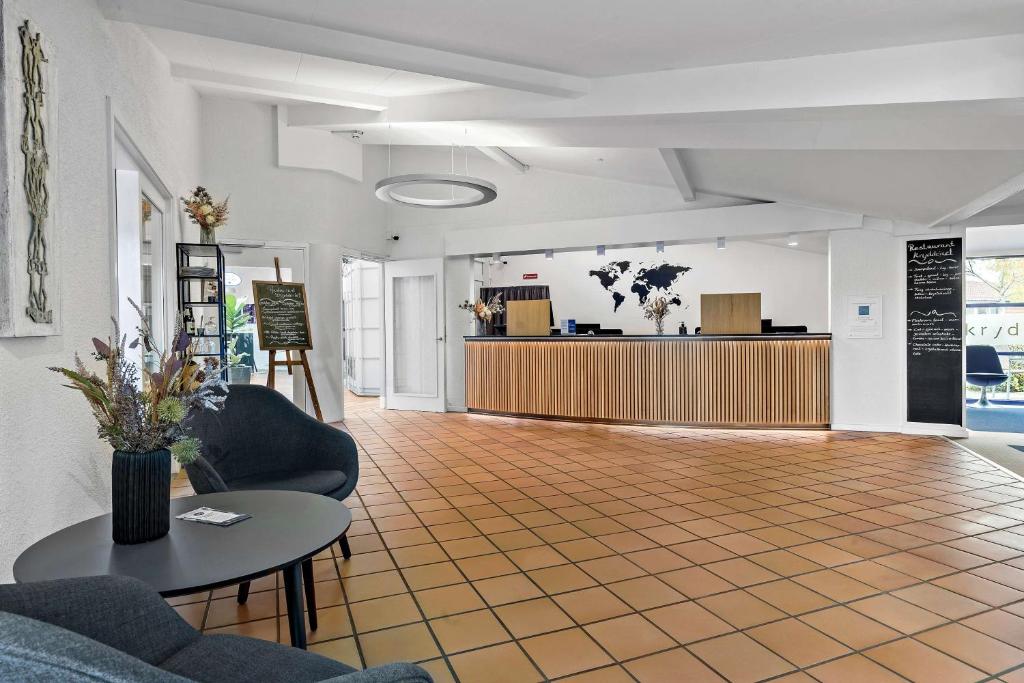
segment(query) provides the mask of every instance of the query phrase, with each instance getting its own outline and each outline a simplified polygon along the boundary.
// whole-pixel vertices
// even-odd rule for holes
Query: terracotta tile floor
[[[808,431],[728,431],[573,424],[466,415],[381,411],[372,399],[350,403],[347,428],[359,442],[363,466],[357,494],[347,501],[355,518],[350,534],[354,558],[343,562],[336,546],[315,561],[321,626],[310,634],[310,649],[361,668],[397,659],[421,662],[438,681],[526,683],[545,680],[604,682],[745,681],[1019,681],[1024,679],[1024,483],[945,440],[899,435]],[[171,601],[186,619],[210,632],[235,633],[287,641],[279,578],[256,581],[248,605],[239,607],[228,589]],[[178,480],[176,492],[188,494],[187,481]]]

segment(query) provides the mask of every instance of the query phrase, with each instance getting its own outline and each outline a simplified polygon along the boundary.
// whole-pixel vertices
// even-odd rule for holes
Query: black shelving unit
[[[225,261],[223,253],[218,245],[187,243],[177,243],[176,248],[176,270],[179,311],[184,317],[186,310],[190,310],[197,326],[196,333],[190,333],[191,338],[200,340],[204,347],[196,356],[218,357],[222,369],[227,369],[227,342],[225,312]],[[211,316],[217,317],[216,333],[210,333],[199,327],[201,321],[211,320]],[[215,299],[208,294],[210,281],[216,283],[216,294]],[[207,346],[206,340],[216,340]],[[197,268],[208,269],[200,272]]]

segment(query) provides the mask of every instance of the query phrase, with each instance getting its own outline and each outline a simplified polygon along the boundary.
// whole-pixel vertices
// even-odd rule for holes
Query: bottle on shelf
[[[183,313],[182,320],[185,331],[189,336],[194,336],[196,332],[196,328],[195,321],[191,306],[186,306]]]

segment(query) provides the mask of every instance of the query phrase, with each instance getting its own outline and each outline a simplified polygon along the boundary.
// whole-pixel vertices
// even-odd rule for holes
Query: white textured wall
[[[106,96],[111,96],[119,119],[171,191],[181,194],[199,178],[199,99],[191,88],[170,79],[168,64],[134,26],[105,22],[92,0],[21,0],[18,4],[56,47],[50,58],[58,73],[58,92],[60,164],[56,171],[59,223],[55,237],[61,244],[64,335],[44,338],[0,339],[0,558],[0,581],[9,580],[14,559],[26,546],[54,530],[109,509],[109,447],[96,439],[94,423],[84,400],[65,389],[47,366],[71,364],[74,351],[91,349],[90,337],[108,335],[111,316],[109,178]]]
[[[903,278],[904,240],[885,233],[869,230],[832,232],[829,243],[830,293],[830,311],[833,335],[832,352],[831,412],[833,424],[841,428],[887,431],[901,431],[904,422],[905,334],[905,284]],[[882,299],[881,327],[883,336],[878,339],[848,339],[847,296],[880,295]]]
[[[341,249],[335,244],[311,244],[309,256],[309,272],[306,289],[310,304],[311,329],[314,346],[307,354],[324,421],[329,422],[341,421],[344,417],[344,383],[342,337]],[[307,413],[314,414],[312,403],[307,399]]]
[[[308,354],[325,421],[341,420],[343,413],[343,386],[341,312],[341,258],[343,250],[385,255],[389,247],[384,237],[385,206],[373,194],[373,183],[383,175],[384,151],[370,146],[363,153],[364,182],[357,182],[330,171],[279,166],[277,155],[277,119],[274,107],[266,104],[212,97],[202,97],[202,153],[203,183],[216,196],[231,195],[231,220],[217,235],[221,238],[309,243],[309,273],[305,275],[315,347]],[[287,163],[317,165],[319,160],[291,157]],[[307,400],[307,412],[314,412]]]
[[[667,245],[663,254],[656,253],[653,247],[607,250],[606,256],[597,256],[594,250],[556,254],[552,261],[539,254],[506,257],[508,264],[491,266],[491,284],[506,286],[545,284],[550,286],[554,319],[571,318],[584,323],[599,323],[605,328],[620,328],[627,334],[654,334],[653,322],[644,319],[637,297],[628,290],[638,263],[666,263],[692,267],[691,271],[679,277],[675,291],[683,296],[683,309],[674,308],[666,323],[666,332],[676,333],[680,322],[685,321],[691,333],[700,323],[700,294],[705,293],[762,292],[762,318],[772,318],[776,325],[806,325],[811,332],[822,332],[828,329],[827,255],[749,242],[730,242],[725,250],[717,250],[714,244]],[[616,289],[627,298],[615,312],[611,296],[589,272],[620,259],[634,262],[633,270]],[[521,278],[524,273],[537,273],[538,279],[525,281]]]
[[[938,434],[953,436],[966,435],[960,426],[906,422],[906,244],[907,240],[963,237],[964,230],[939,228],[936,232],[913,235],[894,235],[881,231],[867,229],[835,232],[830,235],[829,247],[830,311],[832,335],[831,404],[832,423],[834,428]],[[852,295],[880,295],[882,299],[882,339],[849,339],[846,299]]]
[[[383,228],[385,216],[384,204],[375,198],[372,185],[383,175],[384,152],[379,148],[367,147],[364,154],[364,182],[359,183],[328,171],[278,167],[275,110],[270,105],[223,98],[202,97],[202,141],[203,183],[216,196],[231,195],[231,217],[227,226],[217,233],[221,237],[333,244],[346,248],[376,254],[387,254]]]
[[[465,301],[474,298],[474,273],[479,269],[470,256],[458,256],[445,259],[445,322],[446,408],[453,411],[462,411],[466,410],[465,383],[465,349],[464,336],[475,334],[475,324],[470,313],[457,307]]]

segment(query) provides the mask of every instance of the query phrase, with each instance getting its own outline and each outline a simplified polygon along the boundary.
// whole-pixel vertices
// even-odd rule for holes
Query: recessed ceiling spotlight
[[[547,249],[544,254],[546,259],[549,260],[553,260],[554,256],[554,251],[551,249]]]
[[[792,233],[787,236],[787,243],[786,241],[787,246],[794,247],[799,245],[799,238],[796,233]]]
[[[665,244],[664,241],[656,241],[655,245],[656,247],[656,252],[659,253],[664,253],[665,248]]]
[[[716,249],[722,250],[726,248],[726,237],[718,237],[716,241]]]
[[[596,161],[600,163],[602,163],[606,160],[602,157],[598,157],[597,159],[596,157]]]
[[[599,256],[605,256],[606,250],[606,249],[605,245],[597,245],[596,248],[596,254]]]

